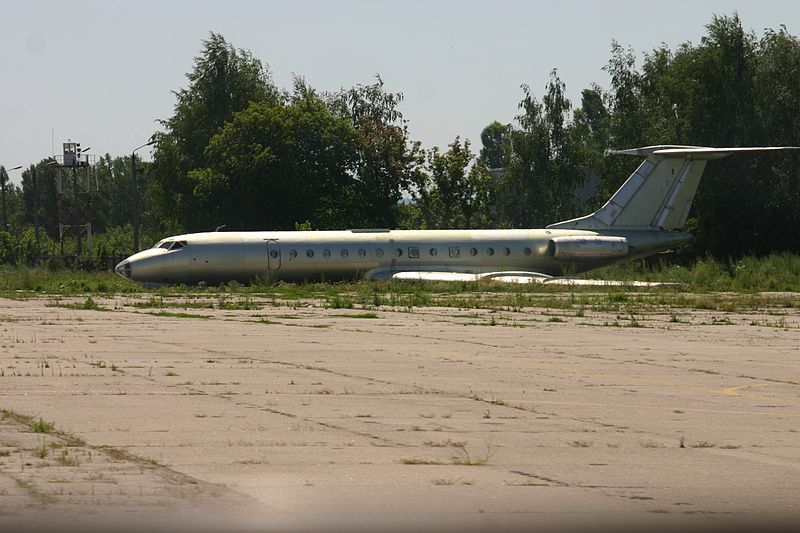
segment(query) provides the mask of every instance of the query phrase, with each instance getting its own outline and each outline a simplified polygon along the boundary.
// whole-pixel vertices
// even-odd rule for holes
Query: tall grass
[[[482,293],[509,293],[608,292],[609,288],[532,284],[522,285],[498,282],[375,281],[363,280],[336,282],[312,282],[290,283],[259,279],[248,285],[233,282],[216,286],[199,285],[195,287],[177,286],[158,289],[147,289],[110,272],[89,272],[63,269],[53,270],[43,267],[32,267],[0,265],[0,295],[10,297],[30,295],[38,293],[64,295],[139,293],[147,292],[165,296],[187,294],[261,294],[287,300],[315,298],[330,302],[346,293],[352,301],[368,305],[429,305],[433,294],[468,300],[480,298]],[[699,259],[688,265],[658,262],[651,266],[643,260],[635,261],[586,273],[580,276],[586,278],[629,281],[633,280],[680,283],[687,292],[754,292],[775,291],[800,292],[800,256],[788,252],[760,257],[750,256],[734,260]]]
[[[102,293],[121,293],[144,292],[141,286],[132,283],[111,272],[89,272],[65,269],[52,270],[45,267],[36,267],[0,265],[0,292],[7,296],[18,293],[73,294]]]
[[[595,279],[635,280],[661,282],[673,282],[685,284],[688,289],[695,292],[718,292],[722,291],[741,292],[756,292],[777,291],[800,292],[800,256],[789,253],[776,253],[762,257],[748,256],[734,260],[719,260],[709,257],[697,259],[691,265],[679,265],[662,262],[650,266],[643,260],[635,261],[587,273],[581,276]]]

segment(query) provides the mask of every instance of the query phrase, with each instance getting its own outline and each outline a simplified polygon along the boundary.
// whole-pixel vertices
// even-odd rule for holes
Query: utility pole
[[[134,149],[131,154],[131,168],[133,184],[133,211],[132,215],[134,253],[139,252],[140,222],[140,201],[139,186],[136,162],[136,151],[142,148],[153,145],[156,141],[152,140],[147,143]]]
[[[35,240],[38,246],[39,240],[38,208],[38,199],[37,176],[37,167],[35,164],[31,166],[32,189],[33,197],[32,201],[33,209],[33,216],[35,235]]]

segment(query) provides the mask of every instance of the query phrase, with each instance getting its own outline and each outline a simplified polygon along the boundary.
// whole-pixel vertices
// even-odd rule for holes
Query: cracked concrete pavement
[[[526,524],[572,520],[610,521],[787,520],[800,518],[800,309],[787,308],[778,323],[758,311],[721,313],[698,310],[645,314],[630,327],[609,327],[617,314],[588,311],[577,317],[534,308],[504,311],[444,308],[345,310],[308,305],[276,306],[267,300],[240,310],[135,307],[145,296],[94,297],[104,311],[56,307],[84,299],[0,299],[0,407],[6,414],[0,424],[0,521],[37,516],[217,512],[231,521],[246,515],[254,524],[321,523],[336,519],[358,522],[389,517],[403,525],[424,518],[456,524]],[[55,432],[32,433],[29,422],[40,419],[54,423]]]

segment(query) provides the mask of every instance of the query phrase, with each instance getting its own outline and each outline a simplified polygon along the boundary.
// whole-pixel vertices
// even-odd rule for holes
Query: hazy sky
[[[144,143],[158,127],[157,120],[170,117],[175,101],[172,91],[187,85],[186,75],[210,30],[222,33],[235,47],[248,49],[268,65],[276,84],[288,88],[293,74],[303,75],[319,91],[370,83],[378,72],[389,90],[405,94],[402,108],[413,136],[427,147],[447,145],[458,135],[471,139],[476,150],[480,147],[479,131],[491,121],[512,122],[526,82],[540,96],[552,68],[558,68],[573,104],[579,103],[580,90],[595,82],[607,88],[609,80],[602,68],[608,60],[612,38],[635,49],[639,56],[664,42],[673,48],[684,41],[698,42],[713,14],[739,13],[746,28],[761,35],[764,28],[785,24],[793,35],[800,32],[800,1],[691,0],[649,1],[433,1],[243,1],[70,1],[4,0],[0,28],[0,165],[29,164],[51,155],[51,132],[57,150],[68,137],[92,148],[91,153],[121,155]],[[19,170],[11,178],[18,182]]]

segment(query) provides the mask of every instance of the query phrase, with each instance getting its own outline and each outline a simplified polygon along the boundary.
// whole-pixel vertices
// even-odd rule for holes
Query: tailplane
[[[646,156],[645,160],[608,201],[600,209],[589,215],[549,225],[549,229],[606,230],[610,229],[631,230],[680,230],[685,224],[704,169],[708,160],[726,157],[735,153],[786,150],[798,150],[800,147],[771,147],[715,148],[669,145],[658,145],[624,150],[608,150],[606,154]]]

